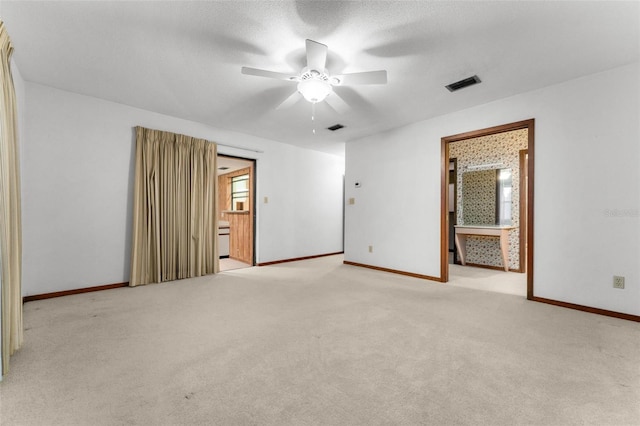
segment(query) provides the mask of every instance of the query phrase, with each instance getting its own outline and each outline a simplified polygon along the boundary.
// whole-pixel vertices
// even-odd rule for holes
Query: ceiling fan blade
[[[293,76],[289,74],[282,73],[265,70],[247,67],[241,67],[241,73],[243,74],[256,76],[283,80],[292,81],[298,81],[298,76]]]
[[[331,107],[339,113],[342,114],[346,112],[351,108],[349,106],[337,93],[333,92],[329,94],[325,100]]]
[[[291,107],[292,106],[303,96],[296,90],[295,92],[286,99],[279,105],[276,108],[276,110],[279,110]]]
[[[311,70],[316,70],[322,73],[325,69],[327,53],[327,46],[323,44],[307,39],[306,42],[307,67]]]
[[[379,71],[374,71],[354,73],[332,76],[329,80],[332,85],[347,85],[370,84],[387,84],[387,70],[377,70]]]

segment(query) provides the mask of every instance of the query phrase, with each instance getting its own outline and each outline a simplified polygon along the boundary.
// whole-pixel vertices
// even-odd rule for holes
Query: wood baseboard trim
[[[504,271],[504,268],[500,266],[478,264],[466,262],[466,265],[462,265],[460,262],[456,263],[462,266],[469,266],[488,269],[502,271]],[[517,269],[509,268],[509,272],[511,272],[522,273],[523,271],[519,269]]]
[[[339,252],[329,253],[309,256],[294,258],[280,260],[267,262],[258,263],[257,266],[266,266],[278,264],[298,261],[311,259],[330,256],[342,254],[345,252],[341,251]]]
[[[530,300],[562,307],[597,314],[632,321],[636,322],[640,322],[640,316],[612,311],[596,308],[565,302],[533,296]]]
[[[403,275],[421,279],[429,280],[431,281],[444,282],[441,278],[409,272],[387,268],[348,261],[343,261],[344,264],[353,266],[362,267],[375,270]]]
[[[70,295],[99,291],[117,288],[125,287],[129,286],[129,282],[124,282],[120,283],[116,283],[91,287],[68,290],[42,294],[34,295],[27,296],[23,297],[23,303],[38,300],[60,297]]]

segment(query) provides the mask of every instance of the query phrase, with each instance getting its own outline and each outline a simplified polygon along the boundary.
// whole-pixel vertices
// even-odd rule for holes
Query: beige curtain
[[[21,281],[21,260],[22,252],[20,174],[19,169],[15,92],[10,67],[10,60],[13,48],[9,37],[2,21],[0,21],[0,84],[2,92],[0,97],[0,254],[2,314],[1,346],[2,350],[2,374],[8,373],[10,356],[21,347],[23,339]]]
[[[130,286],[201,276],[218,272],[217,221],[217,145],[204,140],[162,131],[136,127],[136,160]]]

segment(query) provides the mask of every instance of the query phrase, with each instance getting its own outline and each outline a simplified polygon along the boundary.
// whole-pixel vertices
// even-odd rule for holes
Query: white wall
[[[637,63],[418,123],[346,144],[346,198],[356,197],[356,204],[346,206],[345,260],[439,277],[440,251],[440,197],[441,137],[532,118],[536,119],[535,134],[534,292],[535,296],[636,315],[640,315],[640,201],[640,68]],[[626,276],[626,290],[612,289],[612,275]],[[353,188],[356,180],[362,181],[362,188]],[[374,253],[368,253],[368,245],[374,245]]]
[[[30,295],[128,281],[129,269],[134,162],[134,126],[139,125],[203,138],[223,144],[258,149],[264,153],[219,147],[219,153],[257,159],[257,262],[263,262],[342,251],[342,179],[344,168],[343,158],[260,138],[213,128],[209,126],[26,82],[27,103],[26,134],[22,141],[23,241],[23,295]],[[265,195],[269,197],[269,204],[260,203]]]

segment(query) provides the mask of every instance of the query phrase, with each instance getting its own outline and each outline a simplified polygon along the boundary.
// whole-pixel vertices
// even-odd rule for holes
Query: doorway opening
[[[503,125],[441,138],[442,164],[441,189],[441,281],[449,282],[450,268],[466,273],[472,270],[465,265],[474,265],[483,277],[488,270],[501,280],[518,277],[505,271],[517,272],[526,274],[526,283],[522,284],[528,300],[533,298],[533,201],[534,119]],[[501,145],[508,142],[511,146],[509,157],[501,157]],[[506,138],[489,148],[488,142],[502,137]],[[465,204],[464,193],[469,197]],[[517,137],[520,141],[508,141]],[[487,143],[484,151],[482,144]],[[468,239],[473,244],[467,245]],[[464,179],[468,182],[466,189]]]
[[[252,159],[222,155],[217,155],[218,169],[218,235],[220,271],[244,268],[254,266],[255,262],[255,224],[256,220],[255,191],[256,186],[255,177],[256,161]]]

